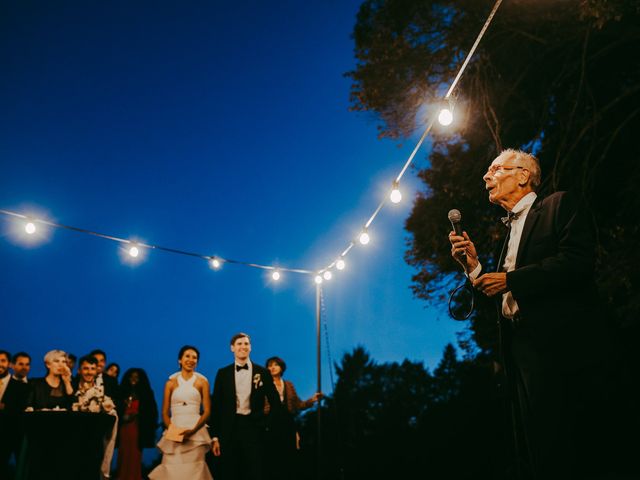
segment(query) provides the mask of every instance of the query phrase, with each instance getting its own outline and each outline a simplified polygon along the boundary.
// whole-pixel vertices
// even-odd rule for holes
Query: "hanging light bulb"
[[[25,232],[30,235],[34,234],[36,231],[36,227],[34,223],[30,222],[28,222],[25,226]]]
[[[363,245],[367,245],[370,241],[370,237],[366,229],[367,228],[365,228],[359,237],[359,242]]]
[[[345,266],[346,266],[345,261],[341,258],[337,260],[335,265],[338,270],[344,270]]]
[[[452,123],[453,119],[453,115],[452,111],[448,108],[442,108],[438,116],[438,120],[441,125],[446,126],[450,125]]]
[[[138,257],[140,252],[138,248],[135,246],[133,246],[129,248],[128,252],[131,257],[136,258]]]
[[[402,194],[400,190],[399,189],[399,184],[396,180],[395,182],[394,180],[392,190],[390,194],[390,198],[391,202],[395,204],[399,203],[402,199]]]
[[[272,276],[271,274],[273,280],[276,281],[280,280],[281,276],[280,272],[278,270],[274,270],[276,271],[273,271]]]
[[[320,285],[323,281],[323,279],[321,275],[316,275],[314,279],[315,283],[318,285]]]
[[[324,280],[331,280],[332,276],[332,272],[327,270],[327,271],[324,272],[323,275]]]
[[[212,269],[217,270],[221,268],[222,264],[222,263],[218,258],[214,257],[210,260],[210,265]]]

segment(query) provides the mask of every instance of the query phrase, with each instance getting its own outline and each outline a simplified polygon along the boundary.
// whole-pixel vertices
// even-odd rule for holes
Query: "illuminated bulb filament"
[[[30,235],[36,232],[36,227],[34,223],[30,222],[25,225],[25,232]]]
[[[370,242],[370,238],[369,234],[365,231],[363,232],[362,232],[359,238],[359,240],[362,245],[366,245]]]
[[[440,111],[438,118],[439,123],[444,126],[447,126],[451,124],[453,120],[453,115],[451,111],[447,108],[445,108]]]
[[[215,258],[213,258],[210,262],[211,267],[216,270],[218,270],[221,266],[221,262],[219,259]]]
[[[280,272],[276,270],[272,274],[272,278],[274,281],[278,281],[281,277],[281,276]]]
[[[316,275],[314,279],[315,283],[319,285],[323,282],[322,276],[320,275]]]
[[[390,198],[391,202],[395,204],[399,203],[402,199],[402,195],[400,191],[396,186],[391,192],[390,194]]]
[[[134,258],[138,257],[139,253],[140,253],[138,248],[134,246],[129,249],[129,255]]]
[[[341,259],[339,259],[338,261],[337,259],[336,265],[335,265],[338,270],[342,270],[344,269],[346,265],[345,266],[345,261]]]
[[[323,274],[323,278],[328,281],[329,280],[331,280],[332,276],[332,272],[330,271],[325,271]]]

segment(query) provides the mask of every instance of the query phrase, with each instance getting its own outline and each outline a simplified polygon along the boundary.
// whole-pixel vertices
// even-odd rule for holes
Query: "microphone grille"
[[[448,218],[450,222],[455,223],[459,223],[461,220],[461,215],[460,211],[456,209],[453,209],[448,212]]]

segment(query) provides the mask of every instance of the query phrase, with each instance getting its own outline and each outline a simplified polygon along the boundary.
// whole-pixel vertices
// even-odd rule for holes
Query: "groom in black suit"
[[[604,420],[610,393],[605,367],[610,352],[602,313],[597,304],[594,278],[595,244],[589,218],[581,204],[565,192],[557,192],[543,199],[538,198],[536,192],[541,176],[538,160],[532,155],[517,150],[505,150],[494,160],[483,178],[491,202],[504,208],[509,214],[503,220],[508,229],[496,273],[488,273],[480,263],[474,245],[465,231],[462,237],[450,232],[453,257],[463,265],[475,288],[496,300],[499,312],[503,362],[510,386],[511,402],[514,412],[517,449],[527,478],[551,479],[598,478],[598,470],[604,468],[602,435],[606,429]]]
[[[230,348],[234,355],[234,363],[218,370],[214,384],[210,422],[210,432],[213,439],[213,455],[220,458],[221,480],[234,480],[242,478],[244,473],[249,480],[258,480],[263,478],[263,435],[266,425],[266,417],[264,413],[265,397],[273,405],[280,405],[279,397],[270,374],[265,368],[251,362],[249,355],[251,351],[250,337],[244,333],[238,333],[231,338]]]

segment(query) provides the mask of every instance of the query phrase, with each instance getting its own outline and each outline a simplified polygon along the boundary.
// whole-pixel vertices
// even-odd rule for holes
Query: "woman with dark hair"
[[[142,448],[152,448],[155,443],[155,434],[157,426],[158,412],[156,401],[146,372],[140,368],[130,368],[125,373],[119,388],[120,394],[120,399],[118,403],[119,425],[118,440],[119,444],[116,479],[121,480],[142,480]]]
[[[165,386],[162,410],[162,419],[167,429],[157,445],[163,454],[162,463],[149,474],[150,480],[213,480],[205,461],[205,455],[211,447],[212,441],[206,428],[203,428],[210,414],[210,392],[208,379],[195,371],[200,355],[196,347],[186,345],[180,349],[178,356],[180,371],[170,376]]]
[[[310,399],[304,401],[299,398],[292,382],[283,379],[282,376],[286,370],[286,363],[279,357],[275,356],[268,359],[265,366],[269,371],[280,397],[283,408],[271,410],[271,407],[267,399],[265,405],[265,414],[269,415],[265,446],[266,454],[266,479],[296,478],[295,463],[295,453],[300,447],[300,440],[294,420],[297,413],[302,410],[309,408],[323,396],[320,392],[315,393]]]
[[[120,368],[119,364],[115,363],[110,363],[105,369],[105,374],[113,378],[117,381],[120,373]]]

